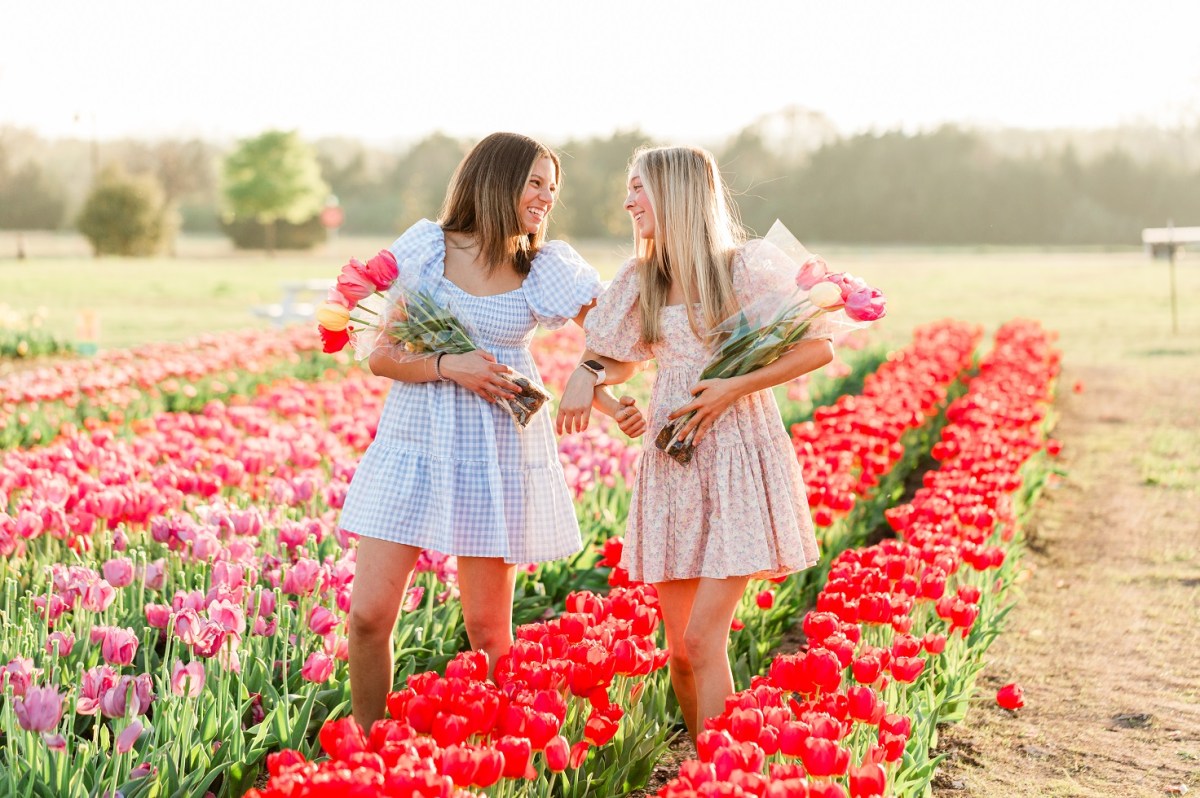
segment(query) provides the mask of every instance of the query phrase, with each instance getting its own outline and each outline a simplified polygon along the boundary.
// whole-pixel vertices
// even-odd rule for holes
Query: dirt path
[[[950,754],[935,783],[938,798],[1021,796],[1160,796],[1200,791],[1200,358],[1193,352],[1164,352],[1179,362],[1154,370],[1170,376],[1130,373],[1129,369],[1093,368],[1066,374],[1056,435],[1065,445],[1061,461],[1068,475],[1042,497],[1029,526],[1029,577],[1004,633],[994,645],[966,722],[943,730],[941,748]],[[1012,680],[1024,686],[1026,706],[1015,715],[995,706],[995,689]],[[1086,384],[1081,395],[1068,390],[1077,378]]]

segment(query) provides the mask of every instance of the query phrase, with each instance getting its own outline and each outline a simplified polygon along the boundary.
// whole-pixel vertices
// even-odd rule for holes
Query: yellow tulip
[[[829,309],[838,307],[843,304],[841,289],[833,283],[828,281],[824,281],[817,284],[810,289],[808,297],[811,302],[818,307]]]
[[[325,301],[317,309],[315,315],[319,325],[332,332],[344,330],[349,323],[350,311],[339,303]]]

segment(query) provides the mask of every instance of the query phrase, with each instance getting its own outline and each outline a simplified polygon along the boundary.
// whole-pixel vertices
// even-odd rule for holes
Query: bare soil
[[[1176,796],[1200,789],[1200,491],[1196,471],[1200,433],[1200,362],[1193,352],[1176,352],[1179,366],[1133,373],[1127,368],[1093,367],[1066,374],[1055,436],[1064,442],[1062,479],[1042,497],[1028,526],[1027,580],[1004,633],[993,646],[965,722],[942,730],[939,746],[947,755],[934,784],[938,798],[1040,796]],[[1013,680],[1023,686],[1026,706],[1013,713],[995,704],[995,690]],[[1072,382],[1082,379],[1084,392],[1071,393]]]

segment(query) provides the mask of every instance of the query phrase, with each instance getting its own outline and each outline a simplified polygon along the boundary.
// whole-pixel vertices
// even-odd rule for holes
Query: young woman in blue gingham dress
[[[388,395],[374,440],[356,470],[342,515],[341,527],[357,534],[463,556],[498,558],[516,564],[558,559],[581,549],[581,540],[572,501],[563,475],[549,413],[543,409],[521,430],[505,411],[452,382],[397,383]],[[529,347],[538,324],[554,330],[576,316],[601,291],[597,273],[566,243],[552,240],[543,245],[520,288],[491,296],[474,296],[443,276],[446,247],[443,231],[436,222],[421,220],[391,245],[400,273],[399,282],[430,294],[439,305],[448,307],[471,328],[474,342],[504,365],[542,384]]]
[[[397,283],[429,293],[468,325],[479,350],[461,355],[401,356],[392,346],[378,346],[368,360],[373,373],[395,380],[385,404],[375,438],[356,470],[342,510],[341,527],[359,536],[349,619],[349,665],[354,718],[367,729],[381,717],[394,674],[392,633],[419,554],[425,548],[458,556],[458,592],[471,648],[486,651],[492,668],[512,645],[512,606],[516,564],[560,558],[581,548],[580,533],[560,462],[548,409],[535,414],[523,430],[494,402],[515,393],[501,374],[510,368],[542,384],[529,348],[536,326],[559,327],[571,318],[580,322],[602,287],[596,273],[567,243],[544,240],[546,219],[555,200],[561,172],[557,155],[525,136],[503,133],[484,138],[463,160],[452,179],[439,222],[419,221],[392,245],[399,272]],[[636,408],[595,387],[596,408],[615,417],[627,434],[639,434],[644,423]],[[625,366],[609,362],[619,376]]]

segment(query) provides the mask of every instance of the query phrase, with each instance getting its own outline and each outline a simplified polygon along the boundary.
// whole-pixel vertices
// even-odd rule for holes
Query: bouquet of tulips
[[[401,360],[438,354],[464,354],[478,349],[465,323],[456,316],[452,309],[439,304],[426,292],[405,285],[400,281],[396,259],[390,251],[383,250],[364,264],[353,258],[343,267],[336,284],[317,311],[316,317],[325,352],[338,352],[351,343],[358,358],[364,359],[381,344],[393,347],[392,355]],[[541,387],[524,375],[511,370],[503,376],[514,385],[517,396],[496,401],[523,429],[550,397]]]
[[[885,299],[881,292],[851,274],[830,272],[824,260],[808,252],[780,222],[776,221],[764,239],[758,243],[746,264],[753,281],[775,286],[788,286],[789,290],[772,292],[760,297],[709,332],[715,348],[714,354],[701,373],[701,379],[723,379],[744,375],[771,364],[797,343],[816,332],[813,323],[823,316],[820,330],[864,327],[885,315]],[[694,430],[680,438],[680,431],[694,415],[694,411],[666,424],[656,435],[655,446],[683,465],[690,463],[695,453]]]

